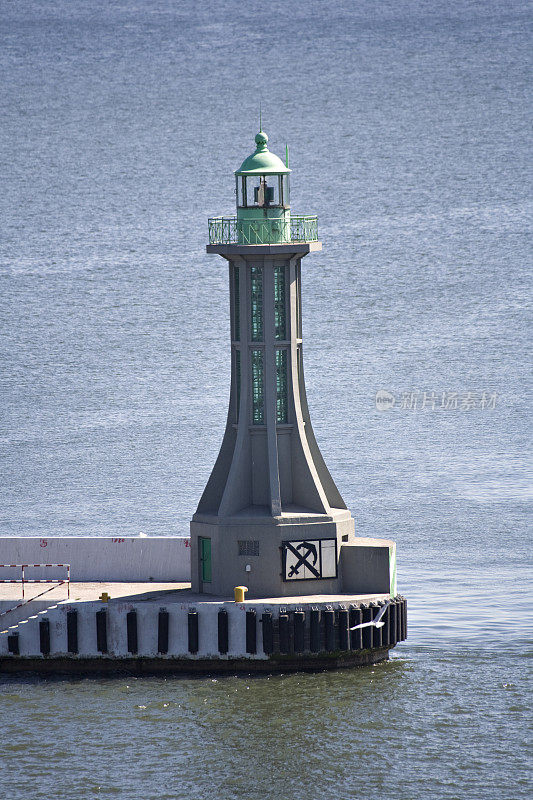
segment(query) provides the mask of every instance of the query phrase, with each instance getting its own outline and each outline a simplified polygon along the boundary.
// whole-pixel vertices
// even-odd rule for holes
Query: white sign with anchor
[[[303,540],[283,542],[283,572],[284,580],[320,579],[337,577],[336,539],[321,539],[317,540]]]

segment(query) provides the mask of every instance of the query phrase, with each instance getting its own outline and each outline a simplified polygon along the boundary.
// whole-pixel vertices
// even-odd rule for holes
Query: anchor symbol
[[[315,577],[320,577],[319,571],[315,569],[318,557],[316,546],[310,542],[305,541],[301,543],[295,548],[289,543],[287,543],[287,549],[291,551],[298,559],[296,563],[291,568],[287,578],[291,578],[298,573],[300,567],[302,566],[306,567],[312,572]],[[311,556],[313,559],[312,564],[308,560]],[[303,551],[305,548],[305,552],[299,553],[298,551]]]

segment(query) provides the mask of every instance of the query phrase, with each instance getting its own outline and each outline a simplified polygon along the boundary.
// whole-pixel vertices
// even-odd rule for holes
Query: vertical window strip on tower
[[[252,341],[261,341],[263,337],[263,271],[261,267],[253,266],[251,268],[251,325]]]
[[[274,309],[275,337],[278,341],[286,339],[286,298],[285,275],[285,267],[282,265],[274,267]]]
[[[299,383],[303,385],[303,361],[302,346],[300,343],[297,348],[297,374]],[[303,391],[305,392],[305,388]]]
[[[233,293],[234,303],[234,340],[239,341],[240,339],[240,271],[238,266],[234,266],[233,274],[234,276],[234,289]]]
[[[301,305],[301,263],[299,260],[296,267],[296,334],[297,338],[302,338],[302,321],[301,314],[302,310]]]
[[[288,419],[288,403],[287,380],[287,349],[276,349],[275,353],[276,365],[276,415],[277,423],[287,423]]]
[[[241,387],[241,352],[238,348],[235,351],[235,366],[236,388],[236,418],[238,422],[239,416],[240,401]]]
[[[252,379],[252,420],[253,424],[264,424],[264,390],[263,367],[263,350],[251,350]]]

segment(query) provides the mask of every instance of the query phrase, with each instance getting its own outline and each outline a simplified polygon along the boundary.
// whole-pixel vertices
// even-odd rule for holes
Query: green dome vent
[[[268,137],[265,132],[261,131],[255,136],[256,148],[255,152],[246,158],[239,169],[234,174],[238,176],[257,175],[288,174],[291,170],[287,167],[279,157],[269,151],[267,145],[268,141]]]

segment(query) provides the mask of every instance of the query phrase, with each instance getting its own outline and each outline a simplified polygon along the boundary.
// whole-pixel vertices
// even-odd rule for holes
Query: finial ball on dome
[[[266,133],[262,131],[261,131],[255,135],[255,143],[256,143],[258,147],[263,147],[267,145],[268,141],[268,137]]]

